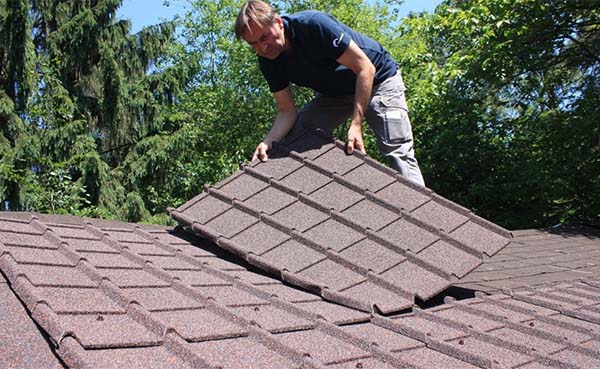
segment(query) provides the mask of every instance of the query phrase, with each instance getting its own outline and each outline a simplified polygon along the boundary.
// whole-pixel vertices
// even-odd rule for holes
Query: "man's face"
[[[260,25],[250,20],[249,26],[243,34],[244,39],[250,44],[258,55],[271,60],[276,58],[285,50],[286,44],[284,29],[282,19],[278,17],[274,24],[266,25]]]

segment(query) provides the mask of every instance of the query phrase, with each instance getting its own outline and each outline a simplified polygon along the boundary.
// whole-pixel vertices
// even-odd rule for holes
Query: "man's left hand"
[[[363,141],[361,125],[351,124],[351,125],[348,131],[348,141],[346,147],[346,152],[348,155],[352,154],[355,149],[360,151],[361,153],[366,154]]]

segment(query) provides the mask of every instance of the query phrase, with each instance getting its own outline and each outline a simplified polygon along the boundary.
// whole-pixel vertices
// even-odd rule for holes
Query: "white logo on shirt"
[[[339,38],[334,39],[332,43],[334,47],[336,47],[337,48],[342,40],[344,36],[344,34],[342,33]]]

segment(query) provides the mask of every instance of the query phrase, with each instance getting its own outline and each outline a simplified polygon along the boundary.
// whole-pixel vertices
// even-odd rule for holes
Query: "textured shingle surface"
[[[491,292],[507,289],[517,290],[530,286],[553,282],[570,281],[600,276],[600,231],[592,228],[560,228],[552,230],[528,230],[514,231],[514,237],[511,243],[504,249],[491,258],[484,260],[484,263],[462,280],[454,285],[469,289]]]
[[[280,277],[285,281],[321,294],[326,299],[365,311],[377,310],[388,313],[408,308],[414,303],[415,296],[425,300],[435,295],[479,265],[483,257],[495,254],[509,242],[509,232],[478,217],[467,210],[438,196],[425,188],[411,184],[390,169],[358,153],[352,156],[345,155],[342,143],[313,131],[286,145],[277,147],[267,162],[254,162],[177,209],[169,209],[172,217],[223,248],[243,257],[248,262]]]
[[[55,369],[63,368],[56,356],[52,353],[42,334],[37,328],[18,299],[11,290],[5,278],[0,273],[0,367],[5,368],[50,368]]]
[[[598,368],[600,353],[600,279],[589,279],[584,282],[557,283],[519,291],[513,296],[502,294],[448,302],[442,306],[395,316],[369,314],[325,301],[316,295],[294,288],[253,270],[249,264],[225,255],[215,245],[182,231],[123,223],[17,213],[0,213],[0,290],[3,294],[2,318],[0,367],[61,367],[48,344],[42,339],[33,322],[39,325],[59,356],[71,368],[298,368],[302,367],[357,368]],[[80,239],[94,240],[102,245],[97,252],[109,255],[99,267],[93,264],[71,244]],[[35,235],[49,242],[51,248],[38,248],[36,243],[9,247],[3,241],[24,235]],[[30,251],[57,252],[42,262],[35,257],[16,260],[12,255],[26,249]],[[379,285],[368,288],[359,283],[360,294],[375,294]],[[343,283],[333,270],[327,270],[334,283]],[[128,247],[132,241],[139,245],[134,251]]]

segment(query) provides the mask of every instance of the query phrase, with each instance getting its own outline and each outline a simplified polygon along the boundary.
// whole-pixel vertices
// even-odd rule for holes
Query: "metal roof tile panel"
[[[26,264],[33,264],[57,266],[75,266],[75,262],[57,250],[51,249],[43,249],[31,247],[15,246],[4,246],[3,250],[14,258],[17,263]]]
[[[258,306],[241,306],[232,308],[232,313],[237,314],[260,327],[272,333],[279,333],[289,331],[296,331],[314,328],[315,324],[314,322],[271,305],[262,305]]]
[[[91,288],[98,287],[99,283],[91,279],[87,276],[78,268],[73,267],[53,266],[29,264],[19,264],[18,269],[19,273],[21,273],[35,286],[60,287],[72,287]]]
[[[342,256],[347,260],[354,262],[355,264],[372,271],[375,273],[380,273],[406,260],[406,258],[400,254],[382,246],[371,240],[365,239],[341,251],[340,254]]]
[[[254,162],[244,166],[231,177],[180,207],[168,210],[174,218],[229,251],[264,269],[304,288],[318,289],[328,285],[327,296],[337,302],[367,309],[378,304],[391,309],[391,298],[379,293],[359,295],[360,288],[348,288],[367,280],[370,269],[380,274],[372,282],[376,291],[387,290],[398,300],[397,311],[407,307],[406,296],[430,297],[446,288],[455,276],[461,277],[478,265],[481,251],[492,255],[508,243],[508,232],[473,215],[469,211],[399,177],[396,172],[358,153],[349,156],[344,153],[342,144],[318,132],[310,132],[283,145],[276,145],[267,163]],[[356,243],[371,246],[372,253],[358,251]],[[427,252],[407,258],[407,253],[422,251],[428,247]],[[335,276],[356,276],[344,282]],[[446,232],[453,231],[467,240],[461,240]],[[366,301],[367,296],[385,299],[381,301]],[[394,199],[401,195],[409,195],[415,199]],[[334,270],[314,265],[330,265]],[[282,164],[281,170],[276,168],[280,160]],[[275,179],[269,173],[279,173]]]
[[[323,207],[341,212],[361,200],[364,196],[336,182],[330,182],[330,183],[322,187],[310,194],[311,199],[322,205]]]
[[[314,358],[326,364],[335,363],[348,360],[348,359],[361,358],[370,356],[367,352],[355,346],[317,330],[302,331],[277,334],[276,336],[281,342],[297,351]]]
[[[91,349],[129,347],[139,347],[157,345],[161,344],[162,338],[151,332],[139,323],[134,320],[127,314],[63,314],[57,318],[62,322],[64,327],[68,327],[69,331],[75,335],[84,348]]]
[[[213,367],[234,368],[241,368],[258,367],[268,369],[300,368],[301,364],[282,355],[277,352],[255,342],[252,338],[237,338],[228,340],[210,341],[189,344],[190,350],[200,357],[206,362]]]
[[[241,244],[247,252],[251,252],[259,255],[264,253],[269,250],[274,248],[290,238],[290,236],[267,224],[261,222],[255,224],[233,237],[232,241]]]
[[[64,368],[52,352],[41,331],[40,332],[8,285],[2,274],[0,273],[0,316],[0,343],[0,366],[8,368],[31,368],[35,367],[42,368],[55,369]]]
[[[247,328],[208,309],[202,308],[187,310],[179,310],[161,311],[153,312],[151,315],[168,327],[173,329],[186,340],[192,342],[197,342],[209,340],[217,340],[247,336],[249,332]]]
[[[332,181],[332,179],[322,174],[317,171],[304,166],[282,179],[279,183],[297,192],[301,192],[305,194],[309,194],[319,189]]]
[[[378,205],[372,201],[365,199],[354,204],[342,212],[342,214],[349,218],[354,223],[366,228],[376,231],[381,229],[387,226],[395,220],[399,219],[399,215]]]
[[[53,267],[43,269],[44,265],[19,263],[9,255],[0,256],[0,268],[18,295],[32,312],[31,316],[56,342],[58,355],[72,367],[206,367],[208,363],[225,367],[280,367],[288,362],[291,367],[345,367],[349,365],[378,368],[389,367],[485,367],[521,365],[533,367],[537,364],[555,368],[593,367],[597,361],[600,323],[592,319],[584,320],[597,314],[597,280],[549,285],[526,291],[514,297],[507,295],[486,296],[448,303],[439,307],[397,316],[392,319],[376,314],[368,314],[324,301],[318,297],[279,283],[251,285],[236,277],[246,267],[220,259],[224,255],[205,258],[223,261],[224,272],[204,265],[201,271],[183,271],[164,269],[143,261],[151,259],[133,251],[121,254],[144,269],[105,269],[81,260],[77,265],[78,276],[101,282],[99,288],[53,287],[34,287],[19,268],[26,266],[37,268],[50,276]],[[209,298],[192,287],[194,282],[216,290],[208,294],[222,300],[217,289],[224,287],[232,307]],[[112,223],[113,230],[118,228],[146,239],[150,232]],[[68,244],[62,244],[60,250],[73,261],[82,256]],[[140,284],[146,275],[155,288],[132,288],[128,284]],[[122,244],[108,236],[107,244],[117,251]],[[131,299],[130,291],[156,291]],[[116,273],[125,271],[136,273],[120,281]],[[173,246],[173,256],[189,261],[187,254],[176,253]],[[366,295],[380,283],[356,293]],[[288,298],[294,303],[272,296],[272,291]],[[413,265],[423,265],[408,253],[406,261],[414,259]],[[175,279],[179,273],[189,273],[185,278]],[[0,288],[8,283],[0,276]],[[351,286],[341,293],[368,283]],[[230,271],[229,263],[240,268]],[[263,278],[257,278],[258,283],[268,283]],[[376,274],[368,273],[367,277],[378,278]],[[169,245],[155,244],[169,250]],[[347,258],[340,258],[339,263],[344,264]],[[134,299],[146,301],[135,304]]]
[[[400,351],[396,355],[397,357],[402,359],[413,365],[423,368],[438,369],[445,369],[449,368],[458,369],[474,369],[479,367],[462,360],[452,357],[438,351],[423,347],[421,348],[417,348]]]

